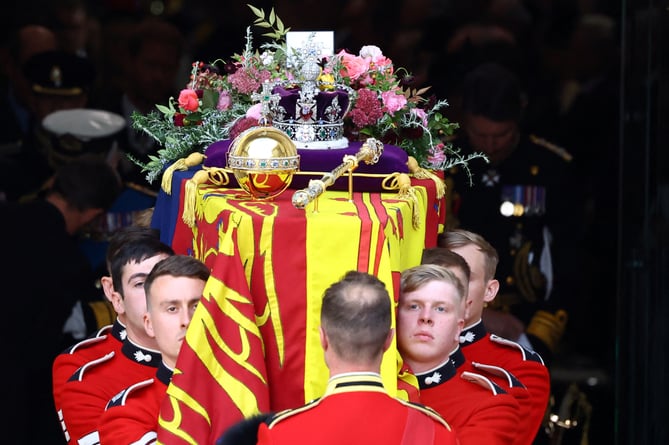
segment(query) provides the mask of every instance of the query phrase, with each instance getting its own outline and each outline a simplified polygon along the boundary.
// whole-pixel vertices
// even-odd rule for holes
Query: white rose
[[[374,61],[378,60],[379,58],[383,57],[383,53],[379,47],[374,45],[366,45],[361,48],[359,53],[360,57],[365,58],[369,58]]]

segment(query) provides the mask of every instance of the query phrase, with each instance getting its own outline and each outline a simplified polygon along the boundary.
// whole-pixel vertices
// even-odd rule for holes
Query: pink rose
[[[231,108],[232,104],[232,99],[229,92],[226,90],[220,92],[217,104],[216,106],[217,110],[223,111],[228,110]]]
[[[437,145],[429,149],[429,153],[427,157],[428,162],[429,162],[433,165],[438,165],[442,163],[446,160],[446,154],[444,150],[445,145],[442,143],[438,143]]]
[[[374,45],[366,45],[361,48],[359,54],[361,58],[371,61],[377,68],[392,67],[392,62],[388,57],[384,56],[380,48]]]
[[[404,95],[398,94],[394,91],[386,91],[380,94],[383,102],[384,107],[384,111],[393,114],[403,108],[407,103],[407,101]]]
[[[352,80],[356,80],[362,75],[369,70],[369,61],[363,58],[355,56],[346,52],[343,50],[337,54],[341,57],[341,61],[344,68],[343,72],[341,74],[346,77],[348,77]]]
[[[184,110],[193,112],[198,110],[199,106],[199,102],[197,93],[191,89],[184,89],[179,93],[178,103],[180,107]]]
[[[252,118],[256,120],[256,121],[260,119],[262,116],[262,105],[261,103],[257,103],[249,108],[246,113],[246,117]]]
[[[418,117],[421,121],[423,126],[427,128],[428,124],[427,114],[424,109],[420,108],[413,108],[409,111]]]

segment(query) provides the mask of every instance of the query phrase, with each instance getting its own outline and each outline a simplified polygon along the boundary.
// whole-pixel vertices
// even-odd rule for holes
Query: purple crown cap
[[[304,103],[301,99],[301,88],[297,86],[293,86],[285,87],[277,84],[272,90],[272,94],[279,94],[280,98],[278,102],[278,106],[273,108],[274,120],[283,121],[300,121],[304,122],[313,121],[319,121],[333,123],[342,121],[349,108],[350,100],[348,92],[342,89],[337,89],[334,91],[320,91],[315,94],[315,115],[312,104]]]
[[[279,100],[269,105],[272,116],[272,126],[286,133],[295,143],[298,148],[322,149],[320,148],[340,149],[348,146],[348,141],[344,134],[344,116],[348,113],[351,103],[348,90],[343,86],[335,86],[334,91],[322,91],[316,87],[315,82],[305,82],[300,84],[282,85],[275,85],[272,90],[272,95],[279,96]]]

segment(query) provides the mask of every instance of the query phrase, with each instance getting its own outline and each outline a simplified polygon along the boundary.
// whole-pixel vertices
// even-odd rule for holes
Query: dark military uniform
[[[527,327],[537,310],[543,309],[553,314],[557,309],[568,309],[570,299],[575,297],[578,279],[574,247],[580,238],[582,205],[571,174],[570,155],[565,150],[539,138],[521,136],[515,150],[500,165],[491,165],[482,160],[475,160],[470,163],[472,185],[465,170],[459,167],[446,172],[447,186],[450,190],[447,226],[463,228],[480,234],[497,250],[500,258],[496,277],[500,282],[500,290],[493,304],[516,315]],[[454,146],[462,148],[464,154],[472,152],[465,141],[455,140]]]
[[[40,52],[27,60],[23,68],[26,79],[30,82],[32,92],[36,99],[34,108],[26,118],[29,123],[25,133],[13,135],[11,143],[13,148],[0,155],[0,192],[4,192],[8,200],[17,200],[28,194],[35,193],[53,173],[58,166],[81,154],[107,151],[112,140],[103,141],[96,139],[82,141],[70,135],[58,136],[47,131],[42,126],[43,114],[62,109],[79,108],[87,102],[88,92],[94,81],[96,75],[94,65],[88,59],[58,50]]]

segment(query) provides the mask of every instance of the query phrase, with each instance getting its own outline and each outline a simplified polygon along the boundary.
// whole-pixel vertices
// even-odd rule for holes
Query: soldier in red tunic
[[[85,363],[70,377],[63,387],[60,395],[61,409],[61,422],[66,438],[70,444],[83,444],[96,443],[99,439],[97,425],[108,401],[120,391],[134,383],[154,376],[161,359],[155,339],[147,335],[144,329],[144,315],[147,310],[143,283],[156,262],[173,255],[173,250],[158,239],[150,240],[140,243],[129,242],[120,246],[111,263],[111,272],[113,284],[112,303],[117,313],[124,313],[126,318],[126,335],[120,351],[112,351]]]
[[[391,327],[391,300],[383,283],[373,276],[360,272],[349,272],[343,279],[325,291],[321,313],[321,343],[331,376],[324,396],[308,405],[279,413],[258,428],[258,444],[346,444],[350,445],[380,443],[391,445],[408,444],[457,444],[455,434],[448,424],[431,409],[392,397],[384,389],[380,374],[383,352],[391,345],[394,333]],[[228,443],[224,435],[218,443],[224,445]]]
[[[538,376],[529,373],[530,370],[536,371],[533,365],[529,365],[530,369],[515,360],[515,352],[501,349],[495,354],[487,355],[479,355],[476,360],[472,360],[473,365],[479,369],[498,374],[491,378],[502,385],[509,387],[509,393],[514,396],[519,403],[521,409],[520,416],[520,437],[524,438],[518,443],[525,444],[533,444],[537,431],[538,423],[543,417],[543,412],[532,405],[532,394],[536,395],[536,391],[530,391],[518,377],[510,370],[512,369],[532,381]],[[442,247],[432,247],[424,250],[422,257],[422,264],[437,264],[448,269],[464,282],[471,283],[472,275],[468,263],[460,254]],[[471,301],[467,300],[465,314],[465,325],[470,318],[467,307],[471,313],[472,306]],[[513,356],[506,360],[500,360],[496,357],[498,353],[507,353]],[[461,347],[467,336],[460,335]],[[466,358],[469,359],[468,350],[464,348],[463,352]],[[488,366],[478,363],[479,360],[485,360]],[[471,287],[468,292],[469,293],[476,289],[476,285]],[[466,342],[469,346],[472,343]]]
[[[477,234],[462,229],[445,231],[439,238],[439,245],[461,255],[469,265],[471,272],[467,302],[467,310],[464,327],[460,339],[463,352],[468,360],[496,365],[505,369],[518,379],[528,389],[531,408],[526,421],[529,422],[527,440],[523,443],[532,443],[542,422],[549,402],[550,392],[550,377],[548,369],[539,354],[528,349],[515,342],[488,333],[482,320],[484,306],[495,298],[499,287],[498,281],[494,278],[497,261],[497,252],[484,238]]]
[[[126,336],[126,316],[125,312],[119,312],[113,324],[101,328],[91,336],[75,344],[57,356],[54,361],[52,368],[52,382],[53,394],[56,410],[62,416],[60,396],[63,387],[68,380],[81,366],[90,361],[101,357],[112,351],[120,352],[123,341]],[[106,263],[109,275],[101,278],[101,284],[106,298],[111,302],[113,298],[113,285],[111,275],[111,264],[115,255],[120,251],[120,247],[129,242],[142,243],[146,236],[152,244],[159,238],[157,231],[149,228],[136,226],[126,226],[114,232],[109,242],[106,257]],[[116,308],[121,308],[118,304]]]
[[[162,361],[153,377],[136,383],[122,391],[109,402],[99,424],[99,433],[100,443],[107,445],[120,445],[150,443],[156,440],[159,411],[174,369],[186,332],[210,274],[209,269],[200,261],[192,257],[184,255],[175,255],[157,263],[145,281],[147,312],[145,319],[145,328],[148,335],[155,338],[162,356]]]
[[[439,265],[425,264],[403,271],[401,279],[400,300],[398,310],[398,347],[406,362],[419,380],[421,403],[434,409],[452,425],[457,434],[461,445],[475,444],[506,445],[519,443],[520,407],[518,401],[486,373],[488,368],[476,368],[460,351],[459,338],[463,326],[467,285],[451,271]]]

